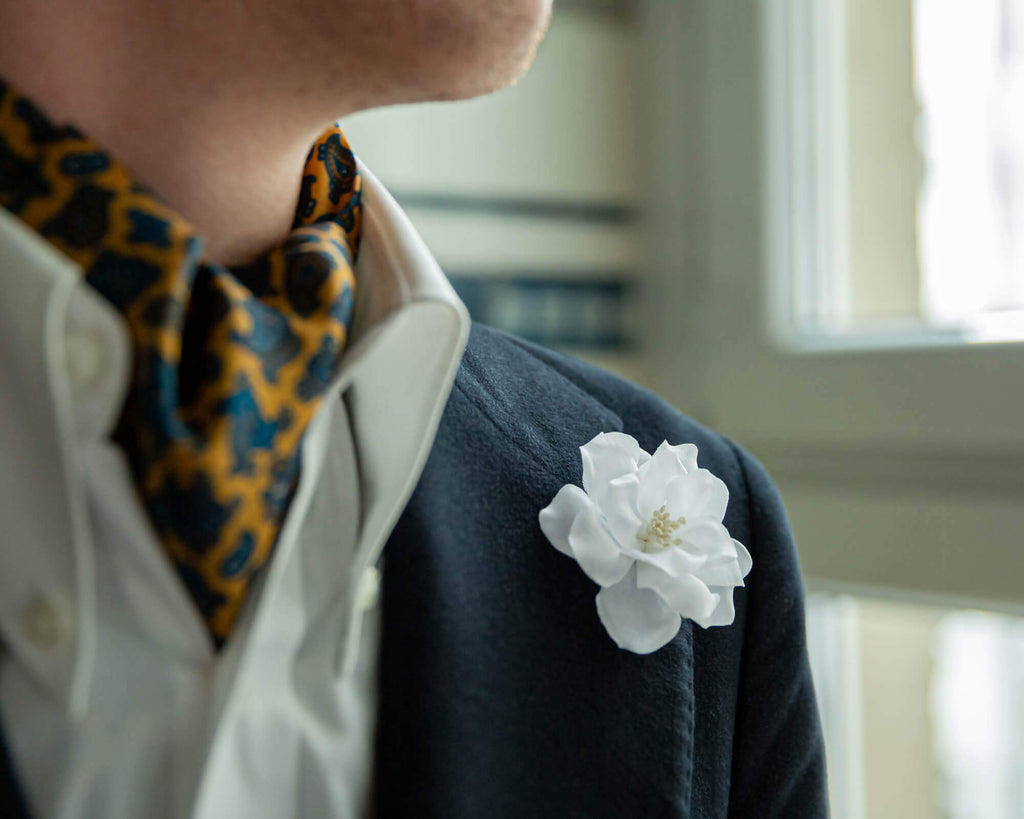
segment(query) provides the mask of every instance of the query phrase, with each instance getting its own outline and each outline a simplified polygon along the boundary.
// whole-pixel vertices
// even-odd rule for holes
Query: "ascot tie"
[[[298,482],[302,437],[326,393],[344,350],[353,307],[354,267],[361,227],[360,180],[352,152],[336,125],[317,140],[306,161],[293,231],[283,243],[248,265],[229,268],[201,260],[203,241],[189,224],[141,186],[100,147],[70,127],[55,127],[29,102],[0,81],[0,203],[83,269],[86,280],[123,315],[133,344],[133,367],[127,397],[114,437],[127,456],[140,497],[162,545],[203,616],[218,649],[229,636],[253,578],[270,557]]]

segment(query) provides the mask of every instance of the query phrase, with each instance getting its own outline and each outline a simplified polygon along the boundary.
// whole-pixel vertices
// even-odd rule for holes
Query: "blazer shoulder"
[[[508,389],[520,391],[528,396],[531,412],[546,413],[555,408],[563,412],[573,406],[572,394],[582,394],[602,406],[617,423],[616,427],[637,439],[643,448],[652,453],[665,439],[671,444],[692,443],[698,447],[700,464],[719,476],[735,491],[741,491],[748,479],[759,486],[766,477],[763,468],[743,448],[676,409],[654,392],[596,366],[509,334],[474,323],[463,366],[469,373],[486,372],[490,378],[502,380]],[[538,391],[532,387],[542,383],[545,388]]]
[[[731,534],[749,548],[758,567],[755,587],[763,577],[772,586],[785,588],[793,601],[802,601],[801,573],[786,511],[777,487],[762,464],[742,446],[678,411],[655,393],[600,368],[502,332],[479,325],[474,326],[464,366],[470,379],[475,372],[486,373],[486,378],[523,397],[517,403],[519,417],[548,418],[553,415],[580,415],[585,401],[601,406],[606,414],[606,427],[580,426],[577,435],[562,435],[560,447],[566,459],[579,464],[578,448],[598,431],[618,430],[633,436],[646,451],[653,452],[665,440],[671,444],[692,443],[698,448],[698,464],[722,480],[729,489],[729,501],[724,522]],[[563,417],[560,422],[568,428],[571,422]],[[793,614],[802,618],[802,610]]]

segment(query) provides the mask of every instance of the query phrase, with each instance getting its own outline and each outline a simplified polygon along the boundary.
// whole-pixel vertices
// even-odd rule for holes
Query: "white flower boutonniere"
[[[753,563],[746,547],[731,537],[722,522],[728,501],[728,487],[718,478],[697,465],[697,447],[690,443],[672,447],[665,441],[651,457],[632,436],[621,433],[601,433],[582,447],[583,488],[565,484],[539,516],[540,527],[555,548],[576,560],[584,572],[602,588],[596,596],[597,615],[618,647],[642,654],[653,652],[668,643],[679,630],[683,616],[704,627],[730,625],[734,618],[733,589],[742,584]]]

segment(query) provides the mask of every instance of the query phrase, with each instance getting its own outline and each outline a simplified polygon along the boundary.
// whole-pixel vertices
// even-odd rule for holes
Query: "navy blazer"
[[[595,368],[475,325],[424,474],[385,550],[380,703],[374,786],[376,814],[383,817],[559,817],[694,817],[824,817],[828,815],[823,742],[806,651],[803,592],[794,544],[778,494],[762,467],[740,448],[675,411],[655,395]],[[606,431],[626,431],[651,453],[663,441],[697,444],[700,464],[725,481],[731,491],[725,525],[751,552],[754,567],[735,597],[735,624],[704,630],[687,620],[670,645],[643,657],[617,648],[598,620],[594,600],[598,588],[571,559],[553,549],[538,527],[538,513],[565,483],[582,483],[580,446]]]
[[[730,442],[678,413],[653,394],[587,365],[475,325],[425,471],[384,552],[379,718],[374,773],[374,809],[377,816],[457,819],[505,817],[757,817],[827,817],[824,750],[805,646],[803,592],[793,542],[777,492],[759,464]],[[700,464],[724,480],[731,491],[725,525],[754,557],[746,588],[736,590],[734,625],[703,630],[686,619],[674,641],[644,657],[617,648],[598,620],[594,600],[598,589],[571,559],[554,550],[539,529],[538,514],[564,483],[581,483],[580,446],[602,431],[627,431],[652,453],[662,441],[697,444]],[[0,803],[5,817],[26,815],[10,765],[0,760]]]

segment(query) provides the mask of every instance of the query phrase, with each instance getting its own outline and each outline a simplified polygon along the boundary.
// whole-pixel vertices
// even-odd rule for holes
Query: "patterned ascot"
[[[228,268],[200,260],[203,243],[192,227],[138,184],[104,151],[72,128],[52,126],[37,108],[0,81],[0,203],[84,269],[86,280],[124,316],[133,342],[134,360],[130,388],[115,436],[131,464],[139,494],[164,547],[204,617],[217,648],[228,638],[252,579],[270,556],[298,481],[302,437],[326,391],[344,348],[353,305],[354,267],[361,225],[360,182],[353,156],[339,129],[333,127],[313,146],[304,171],[294,229],[282,245],[244,267]]]

